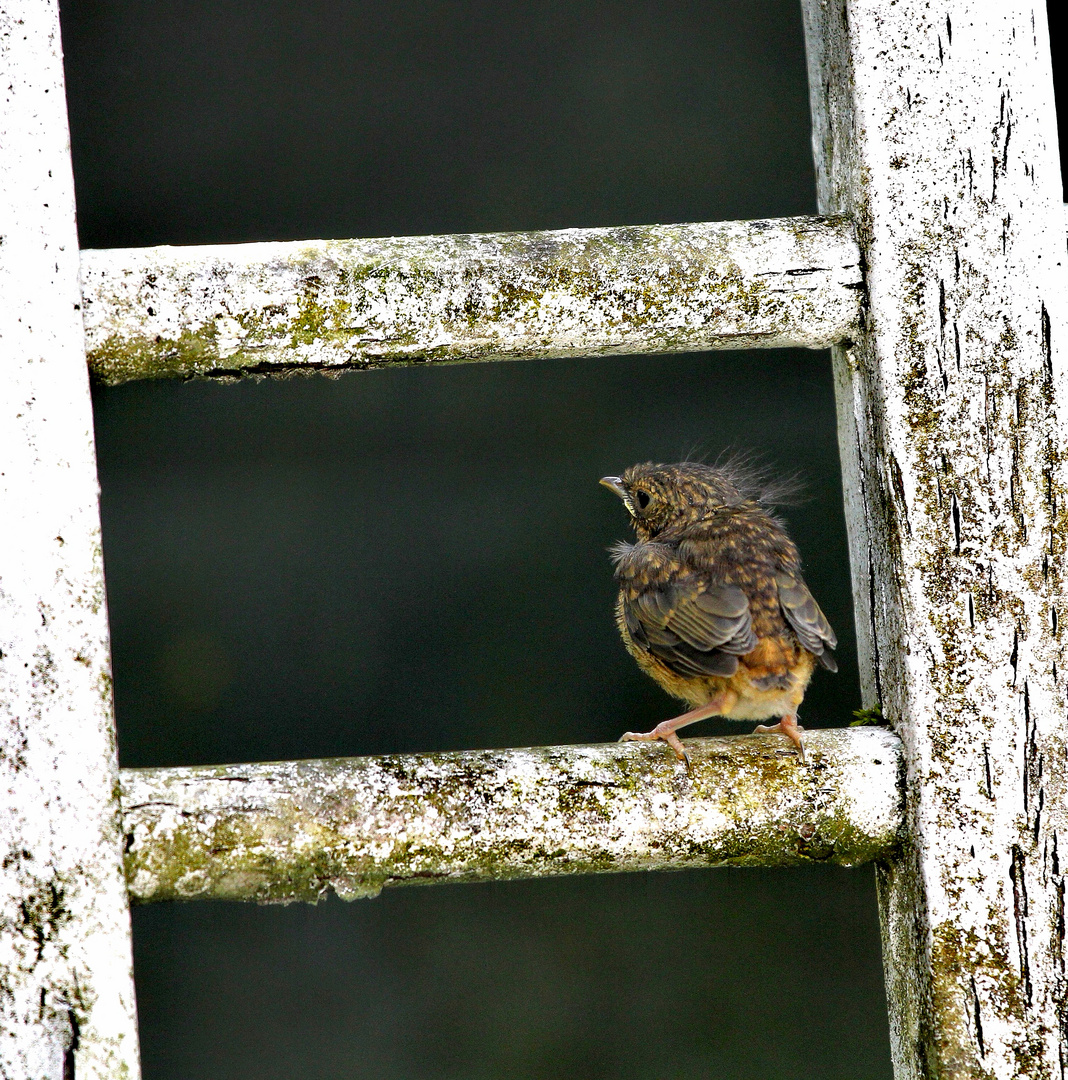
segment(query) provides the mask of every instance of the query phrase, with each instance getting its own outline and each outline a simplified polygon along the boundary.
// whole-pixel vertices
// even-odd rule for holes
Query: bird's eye
[[[637,505],[639,509],[643,510],[647,508],[651,500],[650,494],[642,490],[635,490],[634,497]]]

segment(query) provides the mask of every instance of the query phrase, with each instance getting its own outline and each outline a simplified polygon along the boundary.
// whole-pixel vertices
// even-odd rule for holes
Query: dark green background
[[[786,512],[811,585],[840,636],[841,674],[817,673],[802,716],[812,726],[847,723],[858,693],[829,360],[825,353],[766,351],[411,369],[242,385],[139,383],[94,393],[122,764],[136,766],[612,740],[625,729],[646,729],[677,708],[627,658],[612,626],[613,585],[605,547],[628,534],[623,508],[595,482],[633,462],[750,447],[807,478],[809,501]],[[801,21],[796,2],[343,2],[339,0],[66,0],[63,25],[82,246],[99,247],[565,227],[777,216],[815,211]],[[285,908],[198,904],[140,908],[133,919],[146,1080],[342,1078],[884,1078],[890,1070],[872,871],[719,871],[398,890],[371,901]],[[707,722],[704,733],[745,729]]]

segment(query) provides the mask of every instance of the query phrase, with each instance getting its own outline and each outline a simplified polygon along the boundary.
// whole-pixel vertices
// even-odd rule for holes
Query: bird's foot
[[[802,735],[805,729],[798,723],[796,715],[784,716],[776,725],[757,725],[753,733],[781,733],[787,735],[797,746],[801,762],[806,763],[805,747]]]
[[[626,732],[620,737],[619,741],[654,741],[662,738],[673,750],[678,760],[685,763],[689,768],[690,758],[681,741],[671,726],[672,721],[665,721],[649,732],[644,733]]]
[[[690,758],[681,741],[675,732],[680,728],[714,715],[720,715],[729,710],[737,699],[731,690],[718,695],[710,702],[682,715],[662,722],[649,732],[643,733],[626,732],[618,741],[648,741],[663,740],[671,747],[679,761],[684,762],[689,769]]]

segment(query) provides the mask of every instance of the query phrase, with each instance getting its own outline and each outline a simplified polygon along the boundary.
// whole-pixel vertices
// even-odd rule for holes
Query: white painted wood
[[[776,220],[501,234],[90,251],[83,252],[82,273],[87,347],[92,374],[105,383],[160,376],[276,374],[321,370],[329,372],[401,363],[669,352],[760,346],[826,347],[855,334],[860,308],[861,272],[851,224],[847,220],[798,217]]]
[[[57,11],[54,0],[4,0],[0,6],[0,359],[0,919],[0,1077],[39,1080],[136,1080],[139,1071],[127,905],[122,874],[107,624],[102,571],[92,420],[81,322],[78,254]]]
[[[318,900],[330,890],[345,898],[375,895],[383,886],[725,865],[778,866],[817,861],[853,865],[885,855],[897,845],[902,818],[899,739],[886,729],[813,730],[806,737],[809,763],[803,765],[782,735],[686,740],[693,759],[689,773],[664,746],[614,744],[203,767],[122,771],[126,867],[132,897],[141,901],[200,898],[267,901]]]
[[[1064,944],[1066,716],[1061,620],[1066,522],[1065,239],[1045,5],[981,0],[804,0],[821,212],[854,214],[867,267],[868,311],[853,347],[835,349],[841,441],[866,702],[879,701],[904,741],[909,845],[879,873],[894,1062],[897,1077],[1064,1077],[1067,1010]]]

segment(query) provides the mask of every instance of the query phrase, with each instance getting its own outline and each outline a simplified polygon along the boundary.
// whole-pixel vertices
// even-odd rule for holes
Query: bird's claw
[[[802,764],[808,764],[803,736],[804,728],[794,719],[784,718],[778,724],[769,726],[758,723],[753,733],[780,733],[786,735],[797,747],[799,759]]]
[[[674,752],[678,761],[684,763],[689,772],[691,765],[691,760],[689,755],[678,736],[673,732],[661,737],[671,748]]]
[[[658,729],[654,729],[650,732],[642,733],[626,732],[620,737],[619,742],[634,741],[650,741],[663,740],[670,746],[678,760],[686,765],[688,772],[692,763],[689,755],[678,736],[672,731],[663,732]]]

